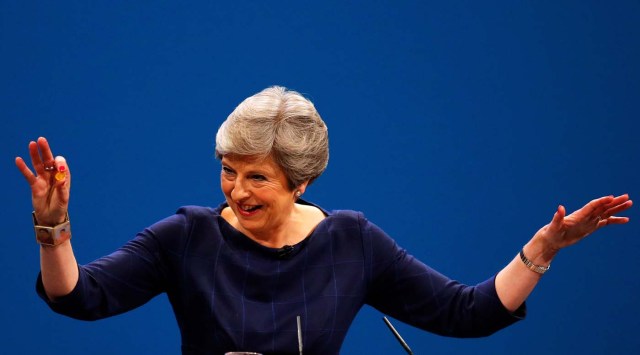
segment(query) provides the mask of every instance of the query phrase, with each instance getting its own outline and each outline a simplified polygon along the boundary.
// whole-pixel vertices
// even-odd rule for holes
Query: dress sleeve
[[[406,323],[440,335],[456,337],[478,337],[487,336],[525,317],[526,310],[524,303],[515,313],[509,312],[502,304],[497,295],[495,288],[495,276],[475,286],[468,286],[446,277],[418,260],[399,247],[394,240],[378,227],[362,218],[361,225],[365,246],[369,251],[371,281],[367,299],[367,303],[384,313]]]
[[[113,253],[85,265],[78,265],[79,271],[79,278],[77,284],[70,294],[51,301],[46,295],[40,273],[37,278],[36,287],[37,294],[56,312],[74,318],[84,320],[95,320],[123,313],[144,304],[167,288],[166,251],[170,241],[180,240],[186,228],[185,215],[177,214],[157,223],[139,233],[135,238]]]

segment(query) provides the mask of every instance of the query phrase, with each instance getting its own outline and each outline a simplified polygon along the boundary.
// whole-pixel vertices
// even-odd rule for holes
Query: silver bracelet
[[[551,265],[545,266],[543,266],[537,265],[530,261],[525,255],[523,249],[521,249],[520,254],[519,252],[520,258],[527,268],[537,273],[542,274],[543,274],[549,270]]]

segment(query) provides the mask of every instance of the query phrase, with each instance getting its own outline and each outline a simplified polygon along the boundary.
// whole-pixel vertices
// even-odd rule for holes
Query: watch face
[[[52,246],[56,246],[65,242],[71,238],[70,224],[68,221],[64,223],[55,227],[49,227],[35,226],[36,234],[36,238],[38,243],[44,245]]]
[[[51,229],[39,228],[37,228],[36,237],[38,242],[42,244],[49,245],[54,245],[55,243],[54,237],[53,237]]]
[[[56,245],[64,242],[70,239],[71,235],[70,230],[66,229],[61,229],[63,230],[60,230],[59,234],[55,241]]]

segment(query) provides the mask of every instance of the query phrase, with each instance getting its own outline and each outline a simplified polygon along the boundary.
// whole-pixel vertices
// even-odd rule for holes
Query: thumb
[[[71,175],[65,158],[61,156],[57,156],[55,159],[57,172],[54,174],[56,192],[57,192],[60,203],[64,205],[68,204],[71,180]]]
[[[563,221],[566,214],[566,211],[564,207],[565,206],[559,205],[556,212],[555,213],[550,224],[550,228],[556,231],[560,230]]]

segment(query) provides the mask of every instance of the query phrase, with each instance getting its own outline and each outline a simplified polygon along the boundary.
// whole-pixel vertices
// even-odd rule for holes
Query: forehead
[[[222,164],[228,165],[234,169],[238,170],[239,169],[250,171],[268,172],[274,174],[284,173],[280,167],[275,161],[271,155],[263,156],[254,156],[240,155],[228,154],[223,156],[221,160]]]

